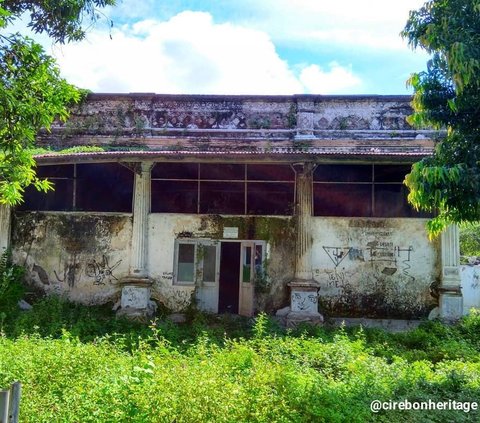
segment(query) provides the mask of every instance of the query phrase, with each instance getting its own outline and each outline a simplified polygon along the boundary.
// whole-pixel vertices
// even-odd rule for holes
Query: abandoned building
[[[152,300],[178,312],[194,301],[199,309],[214,313],[227,312],[249,316],[261,310],[272,312],[290,304],[292,312],[315,315],[388,318],[425,318],[434,311],[446,319],[462,315],[457,228],[452,226],[438,239],[430,242],[424,227],[429,216],[414,211],[406,201],[407,189],[402,183],[412,163],[433,152],[435,132],[413,129],[405,119],[411,112],[409,96],[217,96],[129,94],[92,94],[74,110],[67,123],[55,123],[51,132],[39,134],[38,145],[46,150],[36,155],[38,174],[54,183],[56,189],[46,194],[28,188],[23,205],[14,209],[2,208],[0,218],[2,246],[10,244],[15,262],[26,266],[28,282],[48,293],[56,293],[89,305],[120,301],[121,309],[144,310]]]

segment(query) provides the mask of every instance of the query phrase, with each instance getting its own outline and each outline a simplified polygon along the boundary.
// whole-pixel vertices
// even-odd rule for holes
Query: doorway
[[[188,264],[190,280],[194,281],[196,288],[195,292],[197,305],[201,310],[214,313],[226,313],[239,314],[245,316],[252,316],[254,311],[254,282],[256,277],[262,276],[265,254],[266,241],[239,241],[221,240],[217,241],[205,240],[198,241],[190,240],[186,241],[182,240],[176,257],[181,258],[183,250],[190,248],[190,257]],[[180,264],[185,264],[178,259],[178,275],[180,275]]]
[[[221,313],[229,313],[238,314],[239,306],[240,269],[240,261],[241,243],[237,242],[221,242],[220,259],[219,289],[218,312]]]

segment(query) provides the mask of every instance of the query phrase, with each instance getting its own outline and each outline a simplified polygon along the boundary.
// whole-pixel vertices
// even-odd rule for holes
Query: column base
[[[324,320],[322,315],[318,312],[318,292],[320,287],[319,283],[312,279],[296,279],[287,284],[291,289],[291,301],[290,310],[286,316],[286,326],[291,328],[296,326],[301,323],[307,323],[315,325],[319,325],[323,323]]]
[[[150,299],[151,297],[151,290],[150,288],[153,282],[148,278],[126,277],[120,281],[122,288],[120,304],[120,309],[116,312],[117,317],[123,316],[133,320],[144,321],[152,318],[156,311],[157,307],[156,303]]]
[[[452,289],[448,289],[445,287],[440,287],[439,292],[439,318],[445,321],[450,322],[458,320],[463,316],[463,298],[460,287],[456,287]]]

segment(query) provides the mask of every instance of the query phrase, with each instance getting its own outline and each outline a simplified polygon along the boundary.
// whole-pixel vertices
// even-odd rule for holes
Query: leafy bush
[[[14,380],[23,381],[21,422],[204,422],[408,422],[480,421],[479,411],[384,411],[374,414],[370,411],[370,402],[375,399],[383,401],[408,399],[412,401],[477,401],[480,396],[480,346],[478,342],[479,315],[468,316],[458,326],[446,326],[438,322],[427,322],[413,331],[393,334],[382,331],[357,328],[300,327],[293,331],[281,329],[273,320],[262,314],[253,320],[192,313],[187,324],[176,325],[167,320],[157,320],[148,327],[113,318],[107,308],[90,308],[74,305],[57,298],[47,298],[34,305],[33,310],[22,313],[12,324],[11,331],[0,337],[0,386],[6,386]]]
[[[18,308],[17,304],[24,294],[24,290],[22,282],[24,272],[23,268],[12,263],[10,253],[7,249],[0,257],[0,321],[3,321],[10,313],[14,313]]]
[[[480,256],[480,224],[468,223],[470,224],[465,224],[460,227],[460,254],[463,256],[469,256],[474,257]]]

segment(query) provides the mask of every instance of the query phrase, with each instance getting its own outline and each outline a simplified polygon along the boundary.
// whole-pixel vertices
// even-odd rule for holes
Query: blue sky
[[[427,57],[422,51],[412,51],[399,35],[407,19],[409,10],[419,8],[424,0],[224,0],[210,1],[188,0],[118,0],[118,5],[103,12],[114,21],[113,30],[108,29],[108,20],[102,18],[89,31],[86,39],[80,43],[54,47],[45,37],[39,37],[49,52],[56,57],[64,76],[71,82],[96,92],[141,92],[203,94],[284,94],[302,93],[325,94],[408,94],[405,82],[411,72],[424,70]]]

